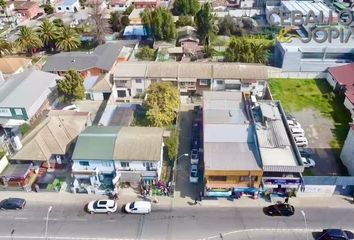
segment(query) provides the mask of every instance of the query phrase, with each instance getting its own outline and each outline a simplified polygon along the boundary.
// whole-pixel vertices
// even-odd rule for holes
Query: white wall
[[[100,101],[104,99],[103,97],[103,93],[99,92],[94,92],[93,94],[92,92],[93,100],[97,101]]]
[[[136,89],[142,89],[142,93],[144,93],[146,89],[145,88],[145,79],[141,78],[142,79],[138,78],[140,79],[132,79],[131,82],[131,94],[133,97],[137,95],[138,94]],[[137,83],[137,80],[141,80],[141,83]]]
[[[326,75],[327,82],[330,84],[333,89],[334,90],[336,86],[336,82],[333,78],[331,74],[328,72]]]
[[[349,100],[347,97],[345,97],[344,104],[345,107],[350,111],[353,118],[354,118],[354,106]]]
[[[153,164],[153,168],[158,168],[159,162],[153,161],[116,161],[114,162],[115,168],[119,171],[130,171],[128,170],[135,171],[147,171],[143,164],[144,163],[149,162]],[[121,162],[129,162],[129,167],[124,168],[122,167],[121,166]]]
[[[0,160],[0,173],[2,173],[7,166],[8,164],[9,163],[7,158],[5,154]]]
[[[88,170],[93,170],[98,169],[98,172],[104,172],[106,173],[115,171],[113,160],[75,160],[74,161],[72,168],[73,171]],[[89,162],[89,166],[85,166],[81,165],[80,164],[81,161],[84,162]]]
[[[333,194],[335,190],[336,186],[334,185],[305,185],[304,191],[301,191],[301,187],[299,188],[296,196],[299,197],[331,197]]]
[[[343,147],[341,153],[340,157],[343,163],[347,168],[350,175],[354,175],[354,131],[352,126],[349,131]]]
[[[73,5],[69,6],[71,5],[60,5],[56,6],[56,12],[60,12],[73,13],[75,12],[75,8],[76,8],[78,12],[80,9],[80,5],[78,0],[77,3],[76,1]]]

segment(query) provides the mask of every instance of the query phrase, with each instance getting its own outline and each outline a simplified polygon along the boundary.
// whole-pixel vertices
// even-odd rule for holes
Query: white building
[[[79,0],[65,0],[63,1],[58,3],[55,8],[56,10],[56,12],[60,12],[73,13],[77,12],[80,8],[80,5]]]
[[[343,147],[341,153],[340,157],[343,163],[347,168],[350,175],[354,175],[354,122],[351,126],[346,139]]]

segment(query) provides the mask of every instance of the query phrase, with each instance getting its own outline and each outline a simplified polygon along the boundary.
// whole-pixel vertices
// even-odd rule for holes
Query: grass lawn
[[[324,116],[332,119],[335,127],[334,132],[335,137],[331,140],[330,145],[335,152],[340,163],[342,165],[339,159],[340,152],[342,148],[348,132],[351,119],[349,111],[345,107],[343,103],[345,98],[339,94],[334,94],[330,86],[325,79],[313,79],[309,80],[299,79],[271,79],[269,85],[274,99],[280,100],[285,110],[290,112],[299,111],[306,108],[312,108],[318,110]]]

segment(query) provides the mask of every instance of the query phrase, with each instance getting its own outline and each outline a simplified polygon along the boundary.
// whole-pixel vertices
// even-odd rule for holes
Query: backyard
[[[330,151],[332,152],[339,168],[339,174],[347,175],[346,169],[341,162],[339,156],[343,145],[346,138],[349,127],[348,123],[351,122],[350,113],[344,106],[344,97],[334,93],[325,79],[312,79],[308,80],[302,79],[271,79],[269,85],[273,98],[281,101],[284,110],[293,114],[299,120],[302,125],[306,125],[310,136],[308,136],[310,143],[312,137],[314,146],[309,145],[318,149],[325,149],[327,143]],[[306,173],[312,174],[307,169]],[[319,171],[321,175],[325,172]],[[329,154],[323,154],[327,156]]]

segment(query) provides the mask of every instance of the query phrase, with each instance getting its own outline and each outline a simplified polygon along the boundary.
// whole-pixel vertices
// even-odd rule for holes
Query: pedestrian
[[[286,197],[284,203],[288,204],[289,199],[290,198]]]
[[[194,205],[197,205],[198,201],[197,197],[196,196],[194,203]]]
[[[202,191],[201,190],[199,193],[199,200],[201,203],[203,195]]]

